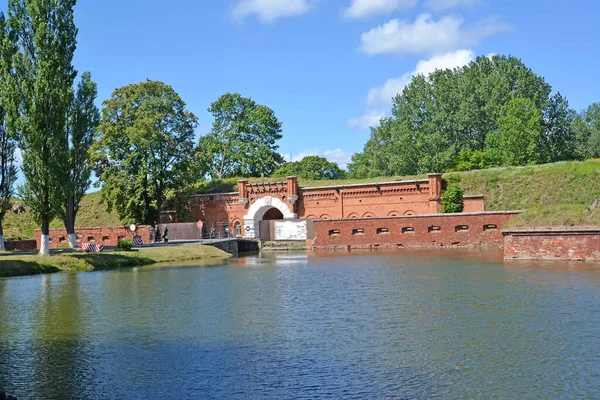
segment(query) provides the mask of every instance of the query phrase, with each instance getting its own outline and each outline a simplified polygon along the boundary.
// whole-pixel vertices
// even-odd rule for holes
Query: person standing
[[[163,238],[164,243],[168,243],[168,227],[165,227],[164,231]]]

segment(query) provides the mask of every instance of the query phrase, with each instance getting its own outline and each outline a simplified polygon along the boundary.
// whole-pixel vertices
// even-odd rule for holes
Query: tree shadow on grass
[[[110,269],[124,267],[132,267],[146,265],[154,263],[155,261],[149,258],[134,256],[129,256],[125,254],[88,253],[73,255],[71,257],[82,261],[90,265],[95,269]]]
[[[45,264],[36,262],[16,260],[0,260],[0,277],[7,277],[33,275],[51,273],[59,272],[60,270],[59,266]]]

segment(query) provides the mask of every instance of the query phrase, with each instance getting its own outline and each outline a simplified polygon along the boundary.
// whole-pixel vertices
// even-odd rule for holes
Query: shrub
[[[450,185],[442,194],[442,213],[462,213],[464,205],[463,204],[464,191],[456,185]]]
[[[133,245],[133,244],[132,240],[128,239],[123,239],[118,241],[118,248],[122,250],[126,250],[127,251],[132,249]]]

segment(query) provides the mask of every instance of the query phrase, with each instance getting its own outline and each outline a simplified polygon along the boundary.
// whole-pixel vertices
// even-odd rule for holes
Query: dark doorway
[[[267,221],[272,220],[280,220],[284,219],[284,217],[282,213],[279,209],[275,208],[271,208],[264,214],[263,219],[263,220]]]

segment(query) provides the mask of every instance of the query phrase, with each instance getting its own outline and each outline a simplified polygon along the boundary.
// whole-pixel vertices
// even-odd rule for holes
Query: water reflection
[[[504,263],[496,251],[421,251],[393,252],[307,253],[276,253],[231,260],[226,267],[202,268],[165,266],[97,273],[65,274],[0,281],[0,388],[24,398],[471,398],[600,398],[600,356],[598,352],[600,325],[600,270],[592,266],[575,272],[570,265],[535,263]]]

